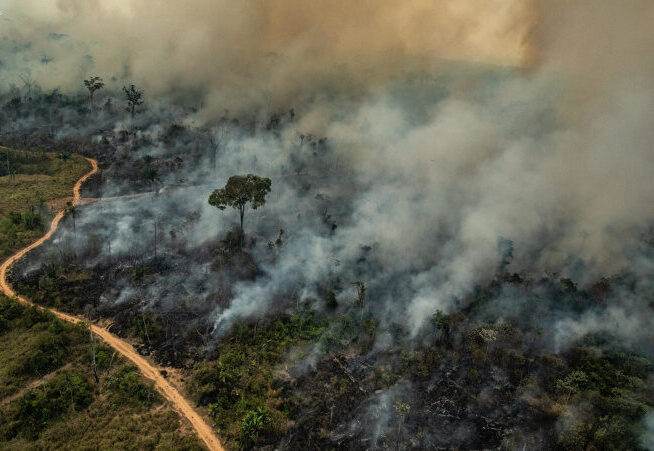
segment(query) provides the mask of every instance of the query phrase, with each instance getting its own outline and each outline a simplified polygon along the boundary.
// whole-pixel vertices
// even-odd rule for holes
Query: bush
[[[106,369],[110,366],[114,356],[117,352],[108,346],[103,344],[99,344],[96,349],[95,356],[96,365],[100,369]]]
[[[8,215],[9,221],[14,225],[18,225],[22,223],[22,216],[21,214],[17,212],[11,211]]]
[[[22,435],[31,439],[35,439],[44,428],[67,412],[72,412],[84,409],[92,402],[91,388],[84,373],[77,371],[72,372],[64,371],[41,387],[29,391],[20,398],[17,410],[13,411],[13,418],[9,419],[14,423],[10,431],[13,436]]]
[[[26,230],[38,230],[42,228],[43,224],[43,219],[38,213],[27,212],[22,216],[23,220],[23,224]]]
[[[338,304],[336,296],[333,290],[330,289],[327,293],[325,303],[326,301],[326,306],[327,308],[332,310],[337,308]]]
[[[60,367],[65,363],[67,355],[72,345],[83,341],[84,328],[81,326],[66,324],[57,319],[53,319],[46,330],[42,331],[37,340],[35,349],[30,349],[19,361],[12,371],[16,375],[38,376],[41,377],[51,372]],[[26,315],[22,320],[31,324],[33,320],[29,318],[29,313],[36,313],[39,319],[44,317],[50,319],[51,317],[36,309],[27,307],[24,311]]]
[[[133,317],[131,328],[131,333],[140,338],[141,341],[149,345],[153,342],[156,342],[164,337],[165,333],[164,329],[156,313],[150,310],[142,313]]]
[[[238,248],[229,248],[229,249],[218,255],[214,260],[211,267],[212,270],[218,272],[225,271],[234,277],[241,280],[252,280],[258,275],[260,271],[252,255]]]
[[[197,366],[190,388],[193,397],[200,405],[204,405],[210,400],[215,400],[213,410],[215,413],[218,407],[227,409],[233,405],[238,399],[238,390],[234,390],[242,377],[240,366],[243,359],[238,354],[228,353],[222,357],[220,361],[208,362],[203,362]]]
[[[239,440],[243,445],[247,445],[253,443],[261,432],[263,432],[266,427],[270,422],[270,418],[265,407],[259,407],[254,410],[250,410],[240,422],[240,429]]]
[[[112,401],[114,406],[129,405],[139,408],[150,408],[154,402],[160,400],[154,389],[154,384],[145,382],[139,374],[134,366],[125,365],[117,368],[106,380],[104,386],[109,391],[109,397]]]

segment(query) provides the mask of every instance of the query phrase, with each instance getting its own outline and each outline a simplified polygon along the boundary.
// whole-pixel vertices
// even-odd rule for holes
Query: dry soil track
[[[93,332],[99,336],[109,345],[137,366],[143,375],[147,378],[153,380],[158,391],[173,404],[174,408],[188,419],[200,438],[210,450],[224,450],[213,430],[193,408],[189,402],[162,376],[159,369],[136,352],[132,345],[112,334],[107,330],[96,325],[91,325]],[[49,239],[57,229],[60,222],[64,215],[64,211],[60,211],[54,218],[47,233],[38,240],[27,247],[19,251],[6,260],[0,267],[0,290],[9,297],[13,297],[23,303],[33,305],[30,301],[23,297],[16,294],[8,282],[6,277],[9,269],[14,263],[33,249],[41,245]],[[73,204],[77,204],[81,201],[80,190],[81,186],[89,177],[98,172],[97,160],[87,158],[93,169],[76,182],[73,191]],[[77,323],[85,319],[71,315],[51,309],[47,309],[62,320]]]

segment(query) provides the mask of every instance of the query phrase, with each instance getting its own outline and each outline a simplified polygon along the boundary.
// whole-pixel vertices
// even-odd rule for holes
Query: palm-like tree
[[[67,205],[66,214],[72,217],[73,221],[74,231],[76,231],[76,223],[77,207],[70,202],[68,202]]]
[[[101,77],[93,76],[83,82],[89,91],[89,97],[90,107],[92,111],[94,106],[93,102],[94,93],[104,87],[104,83]]]

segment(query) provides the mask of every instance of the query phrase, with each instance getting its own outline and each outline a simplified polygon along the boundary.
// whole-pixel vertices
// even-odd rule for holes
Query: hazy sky
[[[270,0],[195,0],[188,2],[168,0],[58,0],[0,0],[0,7],[5,13],[0,33],[10,39],[32,42],[30,70],[44,87],[77,88],[79,78],[91,73],[128,79],[154,92],[168,92],[173,87],[208,93],[208,103],[221,111],[226,104],[232,109],[247,108],[253,105],[275,107],[299,96],[306,98],[329,89],[356,92],[410,72],[431,71],[443,59],[480,61],[513,65],[521,63],[526,52],[526,37],[531,26],[531,11],[524,0],[418,0],[404,3],[393,0],[313,0]],[[38,62],[44,54],[53,60],[46,66]]]

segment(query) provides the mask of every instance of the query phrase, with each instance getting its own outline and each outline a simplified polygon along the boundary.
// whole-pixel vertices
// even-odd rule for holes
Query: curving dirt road
[[[161,375],[160,370],[137,353],[131,345],[103,328],[95,325],[91,325],[92,331],[99,336],[109,345],[133,363],[146,378],[154,381],[156,389],[173,404],[174,408],[189,420],[199,437],[210,450],[224,450],[213,430],[191,406],[187,400]],[[6,277],[9,269],[14,263],[33,249],[41,245],[50,238],[57,229],[60,222],[64,215],[64,211],[60,211],[52,221],[48,232],[38,240],[27,247],[19,251],[2,263],[0,267],[0,290],[6,295],[14,298],[23,303],[33,305],[25,298],[16,294],[8,282]],[[92,166],[92,170],[77,181],[73,189],[73,204],[77,205],[81,201],[80,190],[81,186],[89,177],[98,172],[97,160],[86,158]],[[51,309],[47,309],[60,319],[75,323],[86,320],[82,318]]]

